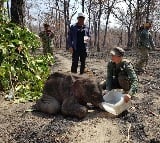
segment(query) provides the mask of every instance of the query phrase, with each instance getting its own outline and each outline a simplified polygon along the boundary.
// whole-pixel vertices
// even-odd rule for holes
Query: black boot
[[[72,66],[71,69],[72,74],[73,73],[77,73],[77,68],[76,68]]]

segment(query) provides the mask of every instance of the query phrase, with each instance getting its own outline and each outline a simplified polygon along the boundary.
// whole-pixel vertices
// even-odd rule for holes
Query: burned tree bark
[[[24,25],[24,10],[25,12],[24,7],[25,3],[24,0],[11,0],[11,22],[18,24],[22,26]]]

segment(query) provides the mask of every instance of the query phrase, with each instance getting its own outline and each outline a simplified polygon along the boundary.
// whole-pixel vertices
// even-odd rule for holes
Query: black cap
[[[123,57],[125,52],[123,49],[124,48],[116,47],[112,49],[110,53],[113,55],[121,57]]]

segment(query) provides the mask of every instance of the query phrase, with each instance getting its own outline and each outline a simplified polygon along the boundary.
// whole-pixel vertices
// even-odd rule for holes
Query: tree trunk
[[[130,24],[127,28],[128,32],[128,38],[127,45],[127,49],[130,49],[132,47],[131,36],[131,26]]]
[[[135,40],[134,45],[137,49],[138,36],[138,32],[141,22],[140,18],[141,18],[140,10],[140,6],[141,2],[140,0],[137,0],[137,5],[136,18],[136,26],[135,33],[136,31],[135,36]]]
[[[93,18],[94,16],[94,21],[93,19],[94,23],[93,21],[94,29],[94,48],[96,48],[97,42],[97,26],[96,15],[94,14]]]
[[[59,43],[59,47],[61,50],[62,44],[62,33],[60,33]],[[61,22],[60,24],[61,20],[61,13],[59,11],[59,29],[61,32],[61,27],[62,29],[61,24]]]
[[[0,14],[2,14],[2,10],[3,12],[2,8],[3,10],[3,6],[4,2],[1,0],[0,1]]]
[[[89,6],[88,10],[89,18],[88,17],[89,25],[89,30],[91,33],[90,29],[91,31],[91,1],[93,0],[89,0]],[[92,38],[91,36],[89,43],[89,46],[91,46],[91,42]]]
[[[25,5],[24,0],[11,0],[11,22],[18,24],[22,26],[24,26],[24,15],[25,11],[24,6]]]
[[[84,14],[84,1],[86,0],[82,0],[82,11]]]
[[[68,1],[64,0],[64,13],[65,27],[65,38],[66,42],[65,40],[66,44],[65,47],[66,45],[66,49],[67,51],[69,47],[68,46],[67,40],[68,38],[68,28],[70,23],[69,20],[69,2],[71,1]]]
[[[104,47],[106,42],[106,38],[108,29],[109,17],[110,14],[108,14],[107,17],[105,26],[105,30],[103,42],[102,46],[104,50]]]
[[[121,46],[123,42],[123,28],[120,33],[119,40],[117,46]]]
[[[149,21],[150,11],[151,0],[148,0],[147,2],[146,15],[146,22]]]
[[[108,30],[108,28],[109,18],[112,10],[114,6],[114,3],[117,1],[115,0],[111,2],[113,3],[110,5],[110,1],[107,2],[107,6],[108,8],[106,21],[105,26],[105,30],[103,42],[102,46],[104,50],[104,47],[106,42],[106,38]]]
[[[100,49],[100,42],[99,44],[100,40],[100,28],[101,22],[100,18],[101,20],[102,10],[102,2],[100,0],[99,3],[100,1],[99,5],[99,9],[98,22],[98,29],[97,34],[98,32],[98,36],[97,39],[98,37],[97,46],[97,50],[99,53]]]

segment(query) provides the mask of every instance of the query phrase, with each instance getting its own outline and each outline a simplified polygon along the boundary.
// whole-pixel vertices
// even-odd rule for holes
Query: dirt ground
[[[132,101],[132,106],[125,112],[119,116],[115,117],[108,113],[99,109],[91,108],[88,114],[84,119],[80,120],[74,118],[68,117],[64,117],[60,114],[55,116],[56,115],[49,115],[38,112],[30,112],[29,108],[30,109],[34,102],[31,102],[15,104],[13,101],[5,101],[2,93],[0,96],[0,139],[0,143],[160,143],[160,108],[159,104],[160,100],[160,53],[155,51],[150,53],[149,65],[147,67],[147,73],[139,75],[139,90],[137,95]],[[96,76],[98,80],[103,80],[105,76],[106,72],[106,67],[109,57],[102,57],[105,55],[95,55],[91,54],[87,59],[87,67],[89,76]],[[62,49],[61,51],[54,53],[56,61],[51,70],[52,72],[59,71],[70,72],[71,58],[70,54]],[[134,64],[136,57],[135,52],[127,51],[126,55],[128,59],[130,59]]]

